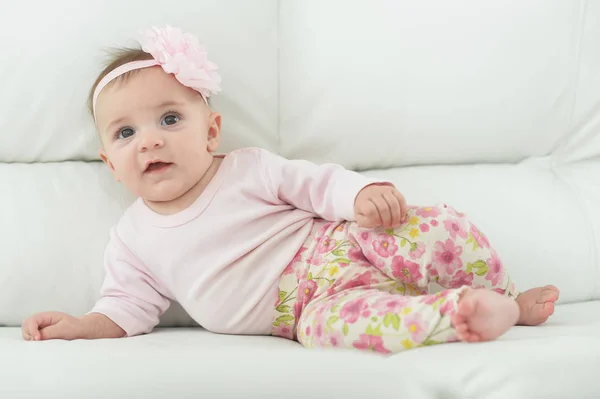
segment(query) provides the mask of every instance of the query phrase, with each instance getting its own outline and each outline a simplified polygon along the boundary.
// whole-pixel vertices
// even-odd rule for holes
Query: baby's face
[[[216,113],[211,113],[199,93],[180,84],[173,75],[163,72],[160,67],[151,67],[140,70],[124,82],[115,82],[102,90],[96,103],[96,116],[97,126],[103,146],[100,155],[117,179],[136,195],[150,202],[167,202],[177,199],[189,191],[202,177],[210,167],[213,159],[212,153],[218,149],[220,128],[220,116]]]

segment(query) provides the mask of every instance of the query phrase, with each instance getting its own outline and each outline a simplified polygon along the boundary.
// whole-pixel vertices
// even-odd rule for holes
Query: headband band
[[[155,27],[140,33],[139,42],[143,51],[152,55],[154,59],[129,62],[120,66],[110,72],[99,82],[94,91],[92,102],[92,108],[95,120],[97,99],[103,88],[116,78],[130,71],[160,65],[165,72],[173,74],[180,83],[199,92],[207,105],[210,94],[220,92],[221,77],[217,71],[218,67],[207,59],[207,53],[203,46],[199,45],[197,38],[189,33],[184,33],[178,28],[173,28],[167,25],[163,30]]]

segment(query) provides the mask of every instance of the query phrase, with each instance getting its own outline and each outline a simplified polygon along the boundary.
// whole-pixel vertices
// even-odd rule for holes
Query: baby
[[[341,347],[389,354],[420,346],[460,341],[473,342],[495,340],[516,324],[539,325],[552,314],[560,291],[554,286],[538,287],[519,293],[486,236],[461,213],[444,204],[425,207],[407,206],[406,200],[391,182],[368,178],[334,164],[317,165],[302,160],[288,160],[260,148],[246,148],[218,155],[222,117],[211,109],[209,97],[220,91],[220,76],[196,38],[170,26],[146,31],[140,39],[141,49],[122,49],[96,80],[90,94],[90,108],[102,145],[99,155],[114,176],[138,197],[112,229],[105,255],[105,276],[100,299],[86,316],[75,317],[59,312],[41,312],[23,321],[22,333],[25,340],[120,338],[152,332],[172,300],[179,302],[192,318],[209,331],[227,334],[271,335],[294,340],[309,348]],[[433,282],[444,290],[432,292]]]

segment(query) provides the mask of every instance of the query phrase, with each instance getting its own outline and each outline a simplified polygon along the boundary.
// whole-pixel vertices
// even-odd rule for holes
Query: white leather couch
[[[371,398],[600,398],[600,2],[528,0],[469,1],[197,0],[102,0],[24,0],[2,3],[0,33],[0,311],[0,377],[0,398]],[[169,23],[197,34],[206,44],[211,58],[222,68],[223,90],[213,104],[224,116],[224,151],[243,146],[261,146],[291,158],[340,163],[347,167],[393,180],[413,204],[449,203],[469,214],[494,244],[521,289],[552,282],[563,290],[555,316],[541,328],[514,327],[496,343],[452,344],[413,350],[386,358],[364,353],[307,350],[293,342],[275,338],[214,335],[198,327],[174,304],[153,334],[120,340],[24,342],[18,326],[26,316],[42,310],[59,310],[80,316],[96,301],[103,275],[102,255],[109,228],[132,199],[109,175],[97,156],[98,141],[85,107],[86,94],[101,66],[105,47],[132,44],[136,29]]]

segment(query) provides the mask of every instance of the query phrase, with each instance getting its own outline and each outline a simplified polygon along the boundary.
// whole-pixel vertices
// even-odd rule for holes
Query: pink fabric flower
[[[422,233],[423,231],[424,233],[429,231],[430,230],[430,226],[426,223],[421,223],[419,226],[420,229]]]
[[[384,354],[389,354],[392,352],[385,348],[382,337],[364,334],[360,334],[359,339],[353,342],[353,347],[357,349],[365,350],[369,350]]]
[[[438,226],[438,221],[434,219],[435,220],[432,220],[431,219],[430,224],[435,227]]]
[[[470,233],[476,242],[479,247],[485,249],[490,247],[490,244],[486,236],[482,233],[481,233],[479,229],[472,224],[471,223],[470,232]]]
[[[444,221],[444,226],[450,235],[453,240],[456,240],[456,237],[459,236],[465,239],[469,236],[468,235],[464,219],[458,219],[452,218]]]
[[[364,298],[358,298],[349,302],[342,307],[340,311],[340,318],[344,320],[347,324],[353,324],[361,317],[365,318],[370,316],[370,310],[368,304]]]
[[[204,98],[208,98],[211,94],[221,91],[219,86],[221,79],[217,65],[207,60],[207,53],[204,46],[200,45],[196,37],[188,33],[184,33],[178,28],[167,25],[164,29],[154,27],[141,32],[138,41],[142,45],[142,50],[150,54],[158,61],[165,72],[174,74],[177,80],[184,85],[200,92]]]
[[[426,248],[425,244],[421,242],[418,242],[415,249],[410,251],[409,255],[411,259],[416,260],[420,259],[425,252]]]
[[[408,315],[404,317],[404,321],[405,327],[411,336],[412,340],[416,343],[421,343],[427,334],[425,327],[425,323],[420,313],[416,312]]]
[[[383,233],[377,235],[372,244],[373,248],[377,254],[383,257],[389,257],[393,255],[397,252],[398,248],[394,238],[387,234]]]
[[[487,259],[488,272],[485,278],[490,281],[493,286],[495,286],[504,280],[504,272],[503,265],[501,261],[496,252],[497,251],[491,251],[491,258]]]
[[[450,289],[451,288],[459,288],[463,286],[471,286],[473,282],[474,274],[472,273],[468,273],[468,274],[463,270],[459,270],[453,277],[449,284]]]
[[[375,301],[372,306],[377,311],[379,316],[382,316],[389,313],[395,313],[397,314],[411,301],[410,298],[398,295],[391,296],[393,297],[388,297],[380,298]]]
[[[447,239],[445,243],[439,241],[435,243],[435,249],[433,253],[433,261],[436,262],[436,269],[439,271],[443,270],[448,275],[452,275],[456,269],[461,268],[463,264],[460,255],[462,254],[463,248],[458,245],[454,246],[454,241]]]
[[[416,215],[419,216],[426,218],[434,218],[440,215],[440,210],[436,207],[422,207],[418,209],[417,208]]]
[[[405,259],[401,256],[397,256],[392,259],[392,275],[397,278],[406,283],[417,283],[423,276],[419,269],[419,264]]]

